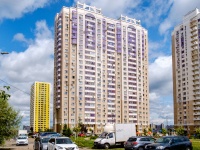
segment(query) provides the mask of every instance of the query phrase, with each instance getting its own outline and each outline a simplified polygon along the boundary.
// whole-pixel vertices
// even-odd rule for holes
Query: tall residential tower
[[[174,106],[174,122],[175,126],[183,126],[188,133],[193,132],[196,127],[200,127],[200,12],[197,8],[184,16],[182,23],[175,27],[172,36],[172,49],[173,71],[173,84]]]
[[[33,131],[36,132],[41,131],[45,131],[46,129],[50,129],[50,83],[42,82],[35,82],[31,87],[31,94],[30,111],[30,126],[33,127]]]
[[[101,133],[103,126],[107,123],[135,123],[140,131],[149,126],[149,102],[148,63],[148,31],[141,26],[140,21],[122,15],[118,20],[102,16],[101,9],[83,4],[78,2],[75,7],[63,7],[60,13],[55,16],[55,41],[54,54],[55,58],[54,71],[54,130],[59,132],[65,123],[72,128],[76,126],[79,121],[93,129],[95,133]]]

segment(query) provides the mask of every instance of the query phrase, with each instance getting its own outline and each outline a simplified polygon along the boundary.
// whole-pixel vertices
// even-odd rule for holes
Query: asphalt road
[[[28,145],[24,145],[16,146],[16,143],[14,139],[12,139],[8,141],[7,140],[4,147],[0,147],[0,150],[3,149],[1,150],[5,149],[5,150],[9,148],[13,150],[33,150],[33,148],[34,138],[30,138],[28,139],[29,143]],[[80,148],[80,150],[88,150],[90,149],[84,148]]]
[[[7,140],[4,147],[0,147],[0,149],[1,149],[5,148],[3,149],[10,148],[14,150],[33,150],[33,146],[34,140],[33,138],[30,138],[28,139],[29,143],[28,145],[24,145],[16,146],[16,141],[13,139],[12,139],[8,141]]]

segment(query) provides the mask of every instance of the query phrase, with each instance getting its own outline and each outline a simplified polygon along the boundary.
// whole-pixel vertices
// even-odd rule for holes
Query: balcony
[[[198,69],[200,68],[196,66],[192,68],[193,72],[200,70]],[[197,78],[196,79],[197,81]]]
[[[194,120],[200,120],[200,117],[196,118],[192,119]]]
[[[200,92],[198,91],[193,94],[194,95],[200,95]]]
[[[198,65],[199,64],[198,60],[198,56],[193,56],[192,59],[193,64],[191,65],[195,66],[193,65]]]
[[[194,107],[193,110],[200,110],[200,107]]]
[[[199,62],[197,61],[193,61],[192,66],[195,67],[193,66],[198,66]]]
[[[193,75],[198,75],[199,73],[198,69],[197,71],[195,71],[197,70],[193,71]]]
[[[192,38],[191,42],[193,43],[194,42],[199,40],[197,39],[199,38],[196,37]]]
[[[191,38],[193,38],[197,36],[197,32],[196,31],[192,33],[194,34],[191,35]]]
[[[200,115],[200,112],[197,112],[192,114],[195,116],[196,116]]]
[[[198,51],[198,46],[194,45],[190,46],[193,48],[192,51]],[[198,45],[198,44],[197,43],[197,45]]]
[[[192,29],[196,27],[197,26],[196,21],[198,20],[192,20],[194,21],[190,22],[190,28]]]
[[[196,27],[198,26],[193,26],[195,27],[191,28],[191,32],[192,34],[195,30],[196,32],[198,28]]]
[[[200,102],[194,102],[193,105],[200,105]],[[197,98],[200,99],[200,97]]]
[[[58,105],[57,104],[56,109],[60,109],[60,105]]]

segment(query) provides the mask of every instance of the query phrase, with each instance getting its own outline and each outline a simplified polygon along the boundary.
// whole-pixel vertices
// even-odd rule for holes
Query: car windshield
[[[48,143],[48,142],[50,138],[43,138],[42,141],[42,143]]]
[[[160,138],[155,141],[155,143],[169,143],[171,139],[172,138],[162,137],[164,138]]]
[[[106,137],[108,133],[104,132],[98,137],[101,138],[105,138]]]
[[[68,138],[64,138],[60,139],[56,139],[56,144],[73,144],[73,142]]]
[[[18,137],[18,139],[28,139],[25,137]]]

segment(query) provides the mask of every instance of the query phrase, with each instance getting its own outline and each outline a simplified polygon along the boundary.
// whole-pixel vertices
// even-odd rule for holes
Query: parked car
[[[57,133],[58,134],[51,134],[47,136],[49,137],[61,137],[61,134]]]
[[[193,149],[192,144],[188,138],[189,137],[181,136],[167,136],[160,138],[155,141],[156,142],[152,144],[146,145],[145,150],[159,150],[157,149],[162,150],[191,150]]]
[[[47,150],[47,145],[50,138],[51,137],[37,137],[34,142],[33,147],[34,150]]]
[[[146,145],[149,144],[154,143],[155,139],[151,137],[147,136],[133,136],[129,138],[124,144],[124,146],[125,150],[144,150]]]
[[[17,147],[19,145],[28,145],[28,137],[26,136],[19,136],[18,138],[17,136],[16,143]]]
[[[78,136],[82,137],[86,135],[84,133],[80,133],[79,132]]]
[[[59,150],[63,149],[64,150],[64,149],[68,150],[66,149],[71,150],[79,150],[78,146],[72,142],[70,138],[66,137],[54,137],[50,139],[48,143],[48,150]]]
[[[44,136],[46,136],[54,134],[59,134],[56,132],[40,132],[39,135],[39,137]]]

